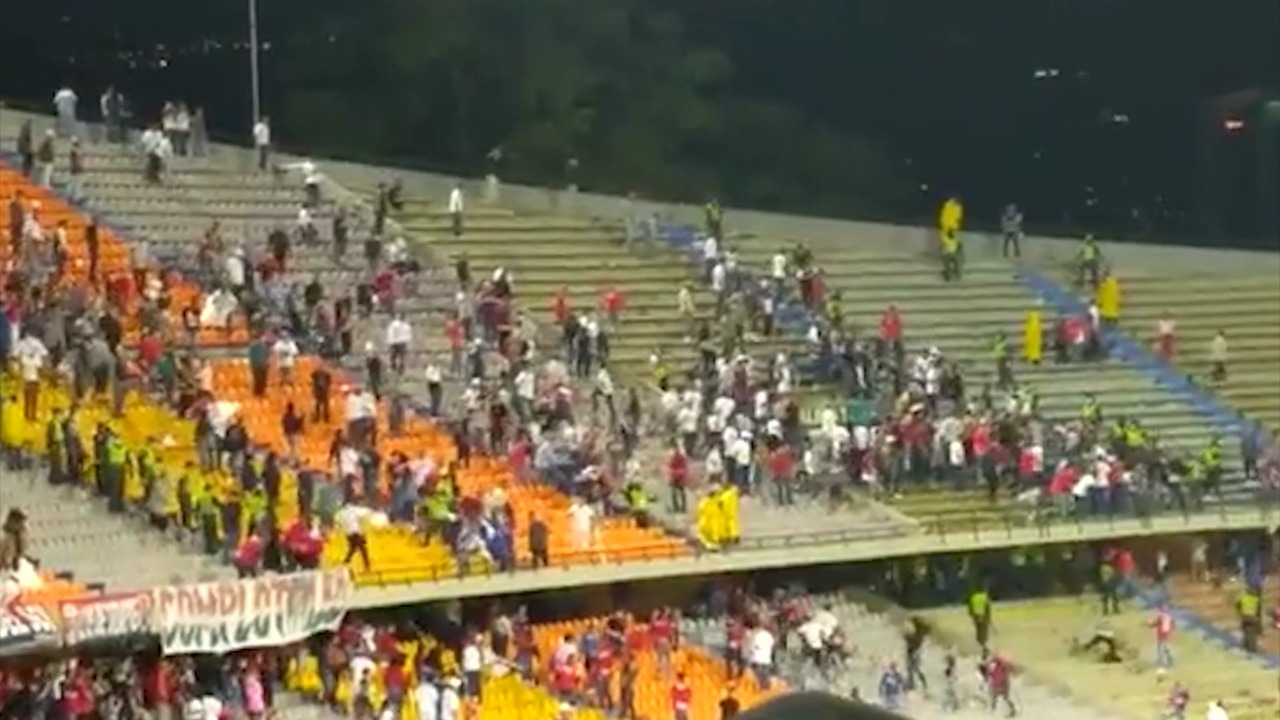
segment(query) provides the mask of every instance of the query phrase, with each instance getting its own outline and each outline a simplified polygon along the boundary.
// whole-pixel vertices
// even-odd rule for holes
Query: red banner
[[[117,639],[151,633],[151,599],[149,593],[128,593],[64,600],[59,604],[64,628],[64,640],[67,645],[75,645],[87,642]]]

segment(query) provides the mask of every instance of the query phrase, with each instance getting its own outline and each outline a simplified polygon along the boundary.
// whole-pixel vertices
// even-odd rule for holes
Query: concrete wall
[[[740,209],[726,209],[726,223],[732,232],[785,240],[802,239],[817,244],[853,244],[870,253],[901,253],[934,254],[937,246],[934,230],[928,228],[799,216]],[[1280,252],[1270,252],[1166,246],[1109,241],[1101,237],[1100,244],[1111,265],[1132,274],[1139,269],[1152,273],[1264,273],[1280,275]],[[568,214],[620,221],[633,212],[655,213],[672,222],[701,225],[701,206],[673,203],[629,202],[626,198],[582,192],[569,192],[522,185],[502,185],[498,199],[499,204],[524,212]],[[377,182],[399,177],[410,195],[433,197],[443,203],[454,183],[462,182],[473,202],[486,196],[485,182],[413,170],[391,168],[317,157],[312,159],[320,169],[337,182],[357,191],[373,188]],[[1078,250],[1078,238],[1027,237],[1023,243],[1023,260],[1047,268],[1071,262]],[[246,148],[214,142],[210,155],[249,171],[253,166],[252,153]],[[966,254],[976,258],[999,256],[999,238],[976,234],[966,238]],[[5,141],[16,133],[15,117],[33,117],[43,126],[51,123],[51,118],[6,109]],[[295,161],[301,157],[281,154],[280,160]]]

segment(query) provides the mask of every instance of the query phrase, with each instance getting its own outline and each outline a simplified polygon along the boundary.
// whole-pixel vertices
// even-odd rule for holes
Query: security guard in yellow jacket
[[[1085,236],[1080,247],[1077,260],[1078,273],[1077,278],[1077,285],[1083,288],[1087,279],[1089,286],[1095,288],[1099,285],[1101,262],[1101,253],[1095,238],[1091,234]]]
[[[1236,604],[1240,622],[1242,645],[1246,652],[1257,653],[1262,627],[1262,598],[1255,588],[1247,588],[1239,595]]]

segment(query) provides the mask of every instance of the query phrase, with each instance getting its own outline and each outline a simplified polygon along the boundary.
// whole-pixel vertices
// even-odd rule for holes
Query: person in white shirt
[[[366,571],[370,569],[371,565],[363,523],[365,509],[355,505],[345,505],[336,513],[335,520],[340,530],[346,537],[348,548],[343,564],[349,564],[354,557],[359,553]]]
[[[756,675],[757,687],[763,689],[771,689],[774,659],[773,657],[775,641],[773,635],[766,629],[761,627],[752,632],[749,642],[747,656],[747,661]]]
[[[433,361],[429,361],[425,369],[424,376],[427,386],[429,401],[429,410],[432,417],[440,417],[443,400],[443,371],[440,365]]]
[[[193,698],[187,703],[187,707],[183,709],[183,717],[187,720],[220,720],[223,715],[223,702],[207,693],[206,696]]]
[[[727,272],[724,262],[716,261],[712,265],[709,271],[709,280],[711,289],[717,294],[717,303],[718,313],[723,310],[724,295],[726,290]]]
[[[40,388],[40,375],[49,357],[49,352],[43,342],[33,335],[28,333],[15,345],[14,354],[18,361],[23,383],[23,404],[24,418],[29,422],[36,422],[38,415]]]
[[[824,656],[829,636],[829,631],[825,626],[817,622],[815,618],[804,623],[798,628],[797,632],[804,644],[804,655],[806,659],[812,661],[815,667],[821,670],[824,665]]]
[[[238,292],[247,285],[247,262],[243,246],[236,245],[227,256],[223,263],[227,284],[233,292]]]
[[[417,720],[439,720],[439,709],[441,694],[439,689],[432,681],[424,680],[418,684],[414,692],[414,698],[417,711]]]
[[[152,184],[160,184],[166,161],[172,154],[172,146],[168,138],[158,127],[152,126],[143,132],[140,139],[142,148],[146,156],[146,162],[144,174],[146,181]]]
[[[591,549],[593,541],[595,510],[581,498],[575,497],[567,510],[573,535],[574,549],[580,551],[587,551]]]
[[[603,402],[609,414],[611,426],[615,424],[617,419],[615,400],[614,402],[615,387],[613,379],[607,367],[601,366],[596,372],[594,392],[592,397],[593,401],[593,413],[598,413],[599,403]]]
[[[257,161],[258,171],[265,172],[268,168],[270,159],[271,133],[269,117],[264,116],[253,126],[253,138]]]
[[[296,342],[288,333],[281,333],[273,345],[273,353],[282,382],[287,385],[293,385],[295,379],[294,370],[300,350]]]
[[[465,204],[462,189],[460,184],[455,184],[449,195],[448,205],[448,209],[451,219],[452,234],[456,238],[461,236],[463,231],[463,220],[465,209]]]
[[[407,352],[413,336],[412,326],[405,319],[403,314],[397,313],[388,324],[385,331],[385,340],[389,350],[390,366],[393,371],[399,374],[403,374],[405,370]]]
[[[1206,715],[1206,720],[1230,720],[1229,714],[1221,701],[1212,701],[1209,705]]]
[[[482,676],[484,661],[483,653],[477,639],[473,638],[463,646],[459,660],[459,667],[463,674],[463,689],[467,699],[479,700],[481,696]]]
[[[720,252],[718,239],[713,236],[707,236],[702,243],[702,254],[704,277],[709,281],[711,278],[712,269],[720,259]]]
[[[1226,381],[1228,377],[1227,366],[1229,346],[1225,331],[1219,330],[1210,343],[1209,355],[1212,366],[1210,376],[1212,381],[1220,383]]]
[[[439,715],[439,720],[458,720],[462,707],[462,700],[459,691],[462,682],[456,677],[445,678],[441,691]]]
[[[527,367],[521,369],[515,376],[514,383],[516,391],[516,411],[522,422],[526,423],[532,418],[534,406],[536,399],[536,377],[534,372]]]
[[[771,263],[771,277],[775,290],[782,290],[785,286],[788,274],[788,260],[785,251],[779,250],[772,256]]]
[[[57,119],[56,126],[58,138],[67,138],[75,135],[77,128],[77,111],[78,97],[74,90],[69,87],[64,86],[57,91],[53,98]]]

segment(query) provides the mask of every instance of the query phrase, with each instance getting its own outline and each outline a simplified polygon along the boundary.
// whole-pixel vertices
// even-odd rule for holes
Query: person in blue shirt
[[[884,707],[891,710],[900,709],[902,700],[906,687],[906,681],[895,663],[890,663],[881,676],[879,683],[879,694]]]

